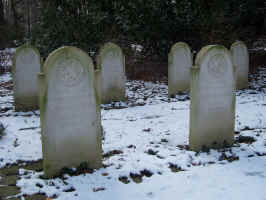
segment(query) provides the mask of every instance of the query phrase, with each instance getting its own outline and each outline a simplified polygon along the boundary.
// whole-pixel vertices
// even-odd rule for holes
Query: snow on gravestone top
[[[39,51],[35,48],[27,44],[16,49],[15,54],[13,59],[12,72],[14,84],[14,102],[16,111],[27,111],[31,110],[38,109],[38,95],[37,76],[40,71],[41,65],[41,61]]]
[[[216,45],[212,45],[202,48],[201,51],[197,54],[196,61],[196,65],[191,68],[191,93],[190,120],[190,127],[189,144],[192,150],[198,151],[205,147],[209,148],[210,147],[218,148],[226,145],[230,145],[233,143],[234,133],[235,107],[235,84],[234,69],[230,52],[225,47]]]
[[[168,93],[169,97],[175,95],[179,92],[183,92],[189,90],[190,78],[190,72],[189,70],[192,65],[192,58],[191,51],[189,47],[186,43],[180,42],[178,42],[172,47],[168,57]]]
[[[249,63],[249,57],[248,50],[246,46],[243,42],[239,41],[236,42],[231,45],[231,51],[233,58],[233,64],[235,65],[236,71],[236,88],[239,89],[247,88],[248,86],[248,81]]]
[[[44,167],[45,175],[48,177],[58,174],[61,168],[66,167],[76,167],[83,162],[87,162],[90,168],[97,168],[101,167],[101,138],[100,115],[100,104],[96,94],[94,82],[94,68],[91,58],[84,52],[74,47],[63,47],[52,52],[45,62],[43,70],[44,72],[39,75],[40,101],[41,124],[42,134]]]
[[[106,43],[101,49],[98,56],[98,68],[100,71],[100,77],[99,75],[101,86],[101,90],[100,94],[101,98],[101,103],[109,103],[112,101],[124,101],[125,99],[125,84],[126,80],[125,73],[125,62],[123,53],[120,47],[115,44],[111,43]]]

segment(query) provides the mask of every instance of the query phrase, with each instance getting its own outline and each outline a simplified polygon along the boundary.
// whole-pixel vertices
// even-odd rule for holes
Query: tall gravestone
[[[100,115],[100,103],[96,93],[94,77],[94,68],[91,58],[83,51],[74,47],[63,47],[51,53],[44,63],[43,72],[39,74],[40,106],[42,139],[44,170],[46,177],[51,177],[58,174],[61,168],[66,167],[76,167],[81,163],[86,162],[90,168],[97,168],[101,167],[101,138]]]
[[[190,114],[190,126],[189,145],[192,150],[198,151],[204,148],[219,148],[225,145],[232,145],[234,137],[235,106],[235,82],[234,69],[230,52],[225,47],[217,45],[210,45],[201,49],[196,58],[195,65],[191,69],[191,88],[190,93],[191,97]]]
[[[101,83],[100,95],[101,97],[101,103],[109,103],[112,101],[123,101],[126,99],[125,96],[126,89],[125,88],[126,81],[125,70],[125,58],[122,51],[120,47],[115,44],[111,43],[106,43],[100,50],[98,57],[98,65],[97,67],[100,72],[99,76],[99,81],[96,81]]]
[[[96,69],[94,74],[95,78],[95,83],[96,93],[99,99],[99,102],[101,102],[101,71],[97,69],[97,71]]]
[[[41,61],[39,51],[35,48],[29,45],[24,45],[16,49],[15,54],[13,60],[12,69],[12,73],[14,85],[14,103],[16,111],[28,111],[40,108],[38,107],[38,84],[37,77],[41,67]]]
[[[176,95],[179,92],[184,92],[189,90],[190,82],[190,69],[192,66],[193,61],[192,60],[192,56],[191,51],[189,47],[186,43],[182,42],[178,42],[172,47],[168,57],[168,93],[169,97]]]
[[[236,88],[239,89],[247,88],[248,86],[248,81],[249,63],[249,55],[247,47],[243,42],[240,41],[234,42],[231,47],[231,51],[233,59],[233,64],[235,65],[236,71]]]

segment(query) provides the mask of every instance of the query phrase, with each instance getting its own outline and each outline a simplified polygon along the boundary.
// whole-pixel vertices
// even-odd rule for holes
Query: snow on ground
[[[56,197],[60,200],[75,199],[159,199],[169,199],[175,197],[182,199],[266,199],[266,91],[266,68],[259,68],[259,75],[251,76],[250,89],[237,91],[236,112],[236,141],[232,148],[197,153],[188,150],[189,120],[189,96],[185,94],[176,96],[176,98],[168,99],[167,94],[167,86],[163,84],[139,81],[128,81],[127,86],[128,103],[116,103],[102,106],[102,123],[104,132],[103,149],[103,160],[104,168],[75,176],[66,175],[62,178],[51,179],[47,180],[41,178],[44,173],[20,169],[21,179],[16,183],[21,189],[21,195],[43,193],[50,197]],[[19,161],[25,161],[38,160],[42,158],[40,131],[39,112],[13,112],[12,84],[10,74],[0,75],[0,111],[1,121],[6,127],[6,134],[0,141],[0,168]]]
[[[3,68],[7,69],[11,66],[12,62],[12,56],[13,56],[15,52],[15,48],[7,48],[3,50],[0,50],[0,65],[3,70]]]

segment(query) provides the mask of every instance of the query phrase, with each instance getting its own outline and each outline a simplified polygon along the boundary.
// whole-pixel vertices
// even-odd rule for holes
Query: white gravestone
[[[199,151],[205,147],[208,148],[212,147],[217,148],[223,147],[225,145],[232,145],[234,137],[235,109],[235,84],[234,67],[233,67],[231,54],[225,47],[217,45],[211,45],[203,48],[197,55],[195,65],[191,69],[191,88],[190,92],[191,96],[190,115],[190,126],[189,145],[192,150]]]
[[[235,65],[236,71],[236,87],[237,89],[241,89],[248,88],[248,81],[249,63],[249,55],[248,50],[246,46],[243,42],[239,41],[236,42],[231,45],[231,51],[233,59],[233,64]]]
[[[18,48],[17,47],[13,60],[12,69],[12,73],[14,85],[14,103],[16,111],[27,111],[34,110],[39,108],[38,103],[38,84],[37,77],[41,67],[41,61],[39,51],[35,48],[29,45],[24,45]]]
[[[189,90],[190,82],[190,69],[192,66],[193,61],[192,60],[192,56],[191,51],[189,47],[186,43],[180,42],[178,42],[172,47],[168,57],[168,96],[170,97],[175,95],[179,92],[184,92]]]
[[[44,64],[43,73],[39,73],[40,107],[43,154],[44,170],[46,177],[51,177],[58,174],[61,168],[66,167],[70,168],[79,166],[82,162],[87,162],[90,168],[97,168],[101,167],[101,137],[100,114],[100,103],[96,93],[94,78],[94,68],[91,58],[83,51],[74,47],[63,47],[50,54]]]
[[[98,97],[100,103],[101,101],[101,71],[97,69],[96,69],[94,73],[95,79],[95,83],[96,93]]]
[[[100,82],[101,88],[100,94],[101,98],[101,103],[109,103],[112,101],[123,101],[126,99],[125,96],[126,89],[125,88],[126,81],[125,70],[125,58],[122,51],[120,47],[112,43],[107,43],[101,49],[99,53],[97,63],[98,61],[98,65],[97,67],[100,72],[99,76],[98,76],[100,80],[96,82]]]

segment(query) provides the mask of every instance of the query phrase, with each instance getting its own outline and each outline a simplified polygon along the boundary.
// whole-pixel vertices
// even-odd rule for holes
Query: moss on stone
[[[240,41],[237,41],[235,42],[231,45],[230,51],[232,56],[232,60],[235,61],[233,57],[234,55],[234,49],[238,46],[240,46],[245,49],[245,50],[247,54],[247,67],[246,72],[247,72],[245,76],[238,74],[238,72],[237,68],[241,66],[237,66],[237,63],[233,63],[235,67],[236,79],[236,87],[237,89],[241,89],[248,88],[248,80],[249,64],[249,56],[248,49],[244,42]]]
[[[84,159],[84,161],[88,161],[93,168],[100,168],[102,165],[101,150],[102,152],[101,137],[101,132],[100,99],[95,84],[96,80],[95,79],[94,68],[92,60],[87,53],[75,47],[66,46],[58,49],[54,51],[49,55],[44,64],[43,69],[43,73],[39,75],[40,100],[41,128],[42,138],[43,160],[43,165],[45,177],[53,177],[59,174],[62,167],[57,164],[49,158],[48,151],[48,147],[46,143],[46,133],[44,133],[44,125],[46,120],[45,118],[46,114],[46,109],[48,104],[47,99],[48,101],[48,83],[49,79],[48,75],[50,71],[55,67],[58,61],[58,58],[62,59],[63,58],[69,59],[69,58],[77,60],[88,73],[88,81],[89,85],[91,85],[93,92],[92,92],[94,96],[96,105],[97,121],[97,142],[96,146],[97,150],[97,155],[95,156],[95,160]],[[80,138],[81,141],[85,139]]]
[[[18,97],[16,94],[16,75],[15,77],[16,69],[16,65],[17,57],[20,53],[21,52],[26,50],[30,50],[34,51],[38,58],[40,64],[40,68],[39,71],[41,71],[41,57],[39,52],[37,48],[34,47],[27,43],[17,48],[14,55],[12,59],[11,71],[12,77],[14,81],[14,101],[15,111],[29,111],[38,109],[38,98],[37,94],[35,95],[25,97],[21,96]]]
[[[103,47],[102,46],[97,57],[97,73],[98,79],[97,83],[100,84],[99,88],[100,93],[100,97],[101,103],[109,103],[112,101],[124,101],[126,100],[125,81],[126,80],[125,73],[125,58],[123,54],[122,49],[117,45],[113,43],[109,42],[110,43],[106,43]],[[111,86],[107,91],[103,91],[102,87],[104,83],[102,81],[102,75],[103,77],[102,70],[102,63],[105,56],[105,55],[110,52],[117,52],[118,56],[119,54],[120,62],[122,63],[123,67],[123,71],[124,77],[120,78],[124,80],[124,86],[119,88],[120,87],[113,87]]]
[[[170,77],[173,76],[172,72],[173,74],[172,68],[175,67],[174,64],[174,53],[179,49],[185,49],[185,50],[189,55],[189,56],[191,59],[191,65],[194,65],[193,64],[193,60],[190,48],[187,43],[181,42],[177,42],[177,43],[173,45],[168,55],[168,96],[170,97],[175,95],[179,92],[184,92],[189,90],[189,80],[185,81],[179,82],[179,84],[175,84],[173,80],[174,79]],[[191,67],[193,66],[189,66]],[[177,75],[178,77],[178,74]]]
[[[232,61],[232,57],[230,51],[225,47],[221,45],[210,45],[203,47],[197,55],[195,61],[195,65],[200,66],[203,60],[204,57],[205,59],[205,54],[209,53],[211,51],[216,51],[214,50],[221,51],[222,51],[229,56],[232,63],[233,63]]]
[[[203,145],[207,148],[219,148],[223,147],[225,141],[228,145],[232,145],[233,143],[234,128],[231,129],[231,127],[234,127],[235,120],[235,88],[234,71],[232,59],[230,52],[226,48],[222,46],[216,45],[208,45],[210,46],[203,47],[197,55],[196,59],[195,66],[191,68],[191,89],[190,96],[191,94],[190,117],[190,132],[189,137],[190,149],[195,150],[193,151],[198,151],[202,150]],[[196,135],[200,132],[198,123],[200,123],[198,120],[201,116],[199,108],[199,102],[203,100],[200,97],[200,90],[203,88],[200,88],[200,83],[201,75],[200,68],[202,64],[204,59],[206,59],[206,55],[210,54],[211,57],[217,54],[222,53],[230,60],[230,64],[232,68],[232,81],[233,87],[231,107],[229,108],[232,112],[232,122],[228,123],[226,133],[225,131],[221,132],[218,128],[214,134],[208,135],[208,139],[204,139],[202,135],[200,137]],[[233,131],[230,133],[228,131]]]
[[[121,48],[117,45],[113,43],[109,42],[105,44],[103,44],[105,45],[101,47],[99,53],[97,57],[97,64],[96,68],[99,70],[101,70],[103,56],[107,55],[105,54],[113,50],[119,53],[121,56],[122,58],[123,53]],[[122,62],[123,63],[124,63],[123,59]],[[125,70],[124,71],[125,73]]]
[[[191,50],[188,44],[184,42],[178,42],[176,43],[172,46],[170,51],[168,55],[168,67],[172,66],[173,62],[173,53],[177,50],[175,49],[182,48],[183,48],[187,50],[191,55]],[[192,63],[193,65],[193,62]]]

